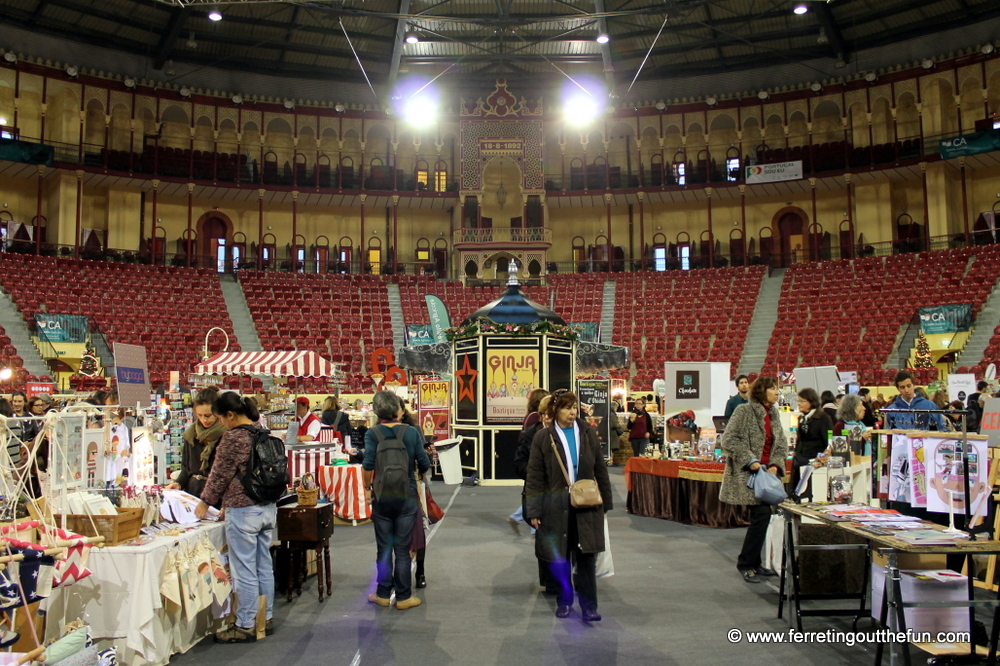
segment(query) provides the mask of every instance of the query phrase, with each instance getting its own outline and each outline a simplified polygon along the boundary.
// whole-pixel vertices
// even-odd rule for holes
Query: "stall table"
[[[351,465],[318,466],[318,483],[324,495],[328,497],[333,507],[334,515],[342,520],[354,522],[371,518],[371,507],[366,501],[364,489],[363,470],[361,464],[349,464]]]
[[[725,463],[666,459],[662,460],[634,457],[626,463],[624,474],[628,492],[627,505],[630,511],[636,515],[661,518],[687,524],[717,528],[749,526],[749,507],[724,504],[719,499],[719,491],[725,468]]]
[[[222,621],[214,619],[211,606],[199,613],[192,622],[187,622],[182,612],[168,612],[160,593],[161,575],[168,553],[172,550],[177,552],[206,536],[218,550],[226,543],[224,523],[203,523],[196,528],[177,536],[160,536],[143,545],[135,546],[124,545],[91,549],[88,567],[94,574],[66,588],[56,588],[46,604],[51,618],[83,619],[90,624],[93,640],[103,647],[118,646],[118,664],[159,666],[167,663],[173,654],[186,652],[204,637],[222,628]],[[58,622],[52,621],[46,625],[47,638],[57,638],[61,628]]]

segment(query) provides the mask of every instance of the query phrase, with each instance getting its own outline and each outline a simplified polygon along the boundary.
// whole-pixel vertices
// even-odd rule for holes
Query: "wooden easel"
[[[980,581],[976,576],[973,580],[973,584],[977,587],[995,592],[1000,591],[1000,583],[996,581],[997,567],[997,555],[988,555],[987,560],[985,581]],[[1000,474],[1000,449],[988,448],[988,455],[991,460],[988,484],[993,494],[994,506],[1000,506],[996,503],[1000,501],[1000,493],[996,492],[997,485]],[[994,539],[1000,535],[1000,510],[997,510],[994,519]],[[965,575],[971,575],[966,566],[962,568]]]

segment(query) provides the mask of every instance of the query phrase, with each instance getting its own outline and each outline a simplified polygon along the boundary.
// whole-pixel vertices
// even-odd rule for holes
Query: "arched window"
[[[444,192],[448,190],[448,168],[446,163],[442,160],[438,160],[435,164],[434,169],[434,191],[440,192]]]
[[[321,235],[316,240],[313,246],[313,260],[316,273],[327,273],[330,261],[330,251],[329,240],[325,235]]]
[[[381,240],[377,237],[373,237],[369,238],[366,253],[365,263],[364,267],[365,273],[376,275],[380,274],[383,257]]]
[[[430,262],[431,258],[431,251],[429,239],[421,237],[416,241],[415,258],[418,263],[423,263]]]
[[[338,264],[336,269],[338,273],[351,273],[353,254],[353,242],[351,238],[344,236],[339,240],[338,255]]]
[[[673,158],[673,172],[675,183],[682,186],[687,184],[687,172],[686,155],[684,151],[678,151]]]
[[[234,233],[231,249],[231,255],[232,265],[234,269],[240,269],[247,263],[247,236],[241,231]]]
[[[430,181],[429,180],[430,176],[428,164],[426,160],[418,159],[415,166],[415,177],[416,191],[425,191],[432,190]]]
[[[572,239],[572,256],[575,263],[575,270],[582,273],[587,272],[588,266],[585,241],[581,236],[577,236]]]
[[[261,252],[261,264],[263,269],[274,269],[276,266],[276,238],[272,233],[267,233],[262,237]]]

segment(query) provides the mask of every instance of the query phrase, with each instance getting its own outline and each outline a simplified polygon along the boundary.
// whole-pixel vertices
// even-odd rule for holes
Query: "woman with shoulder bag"
[[[828,448],[828,433],[833,430],[833,424],[829,416],[821,406],[819,396],[813,388],[806,388],[798,392],[798,408],[801,415],[799,420],[798,435],[793,459],[792,474],[792,487],[797,488],[801,476],[800,467],[808,465]],[[812,500],[812,492],[811,479],[801,497]]]
[[[752,473],[772,473],[780,478],[784,477],[787,452],[787,440],[780,423],[779,413],[776,405],[779,394],[778,383],[774,377],[762,376],[755,381],[750,389],[749,402],[737,407],[724,432],[721,447],[727,459],[719,496],[720,501],[728,504],[748,506],[750,511],[750,522],[736,566],[747,583],[760,583],[759,577],[777,575],[773,570],[762,567],[761,553],[764,545],[771,514],[771,507],[758,501],[747,483]]]
[[[555,617],[567,618],[574,599],[574,588],[579,598],[583,621],[589,622],[599,621],[596,582],[596,554],[605,550],[604,514],[613,508],[612,492],[604,457],[596,434],[586,421],[578,418],[578,400],[575,394],[562,390],[554,392],[548,410],[554,423],[536,433],[532,443],[526,477],[527,519],[537,529],[535,541],[536,557],[546,563],[559,590]],[[579,488],[589,491],[587,499],[596,503],[586,506],[574,506],[570,491]],[[570,581],[574,563],[576,568],[575,580]]]

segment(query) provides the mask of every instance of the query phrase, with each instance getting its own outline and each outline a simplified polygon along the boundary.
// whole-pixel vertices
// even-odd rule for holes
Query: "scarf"
[[[188,445],[193,446],[199,441],[204,445],[200,455],[200,471],[204,474],[208,474],[211,457],[218,442],[226,431],[225,426],[218,420],[210,428],[204,428],[196,417],[194,422],[183,434],[183,438]]]

